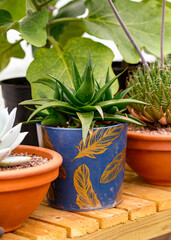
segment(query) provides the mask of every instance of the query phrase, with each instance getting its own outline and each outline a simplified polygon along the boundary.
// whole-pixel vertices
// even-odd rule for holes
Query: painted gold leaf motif
[[[66,171],[63,165],[62,164],[59,168],[59,176],[58,177],[62,179],[66,179]]]
[[[50,139],[47,132],[45,128],[42,127],[43,141],[43,147],[54,150],[54,148],[50,141]],[[58,177],[62,179],[66,179],[66,171],[64,167],[63,166],[62,164],[59,169],[59,175]]]
[[[81,208],[79,209],[95,208],[93,207],[100,208],[101,206],[101,204],[97,197],[97,194],[94,192],[92,184],[90,180],[90,171],[88,167],[84,164],[80,165],[74,174],[74,180],[73,178],[74,184],[74,186],[78,194],[77,195],[76,204]]]
[[[124,125],[122,125],[118,127],[108,128],[107,130],[105,129],[99,129],[95,130],[92,134],[87,137],[85,143],[84,143],[82,139],[78,146],[75,147],[78,148],[79,152],[78,154],[72,161],[79,158],[87,157],[92,158],[96,158],[95,154],[96,155],[104,153],[108,148],[107,147],[112,144],[115,139],[119,137],[124,127]]]
[[[50,139],[47,132],[45,128],[42,127],[43,141],[43,147],[54,150],[54,148],[50,141]]]
[[[106,184],[104,183],[108,183],[115,179],[123,168],[124,166],[125,161],[124,161],[126,149],[123,149],[123,151],[119,153],[105,169],[101,177],[100,182],[101,183]]]

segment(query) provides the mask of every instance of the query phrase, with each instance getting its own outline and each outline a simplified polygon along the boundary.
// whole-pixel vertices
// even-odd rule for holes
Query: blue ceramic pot
[[[125,154],[127,138],[127,124],[120,124],[108,127],[95,128],[92,134],[87,137],[85,145],[82,140],[82,129],[70,129],[49,127],[37,125],[39,144],[44,147],[53,149],[61,154],[63,158],[63,164],[60,170],[59,177],[52,183],[48,193],[48,202],[50,206],[63,210],[74,211],[83,211],[115,207],[121,201],[122,191],[122,185],[124,177],[125,159]]]

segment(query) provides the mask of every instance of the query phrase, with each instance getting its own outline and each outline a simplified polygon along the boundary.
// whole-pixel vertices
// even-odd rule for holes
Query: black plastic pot
[[[119,74],[127,68],[127,70],[118,78],[119,84],[119,90],[124,90],[126,87],[126,81],[128,77],[128,73],[131,72],[137,68],[135,67],[139,67],[137,66],[141,64],[140,63],[136,64],[131,64],[127,63],[124,61],[120,62],[113,62],[112,64],[112,68],[116,76],[117,75]]]
[[[31,112],[23,106],[17,104],[25,100],[31,99],[31,88],[29,83],[24,76],[19,78],[17,78],[9,79],[1,81],[2,93],[4,99],[5,105],[5,107],[8,107],[9,113],[13,108],[17,107],[17,111],[15,124],[26,121],[28,118]],[[28,133],[24,140],[23,140],[22,144],[27,145],[39,146],[38,145],[38,143],[36,129],[36,125],[34,124],[30,124],[26,125],[22,125],[22,131],[28,131]]]

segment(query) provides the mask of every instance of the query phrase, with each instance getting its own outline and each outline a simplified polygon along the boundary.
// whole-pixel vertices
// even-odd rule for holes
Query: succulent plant
[[[30,157],[16,156],[9,156],[12,150],[16,148],[23,140],[27,133],[28,132],[24,132],[20,133],[21,128],[22,124],[20,123],[14,127],[13,126],[15,120],[16,112],[16,110],[18,109],[14,108],[9,115],[7,108],[0,110],[0,166],[2,167],[18,165],[31,159]]]
[[[92,128],[98,122],[104,123],[106,121],[113,121],[133,123],[140,125],[142,124],[137,120],[128,116],[123,113],[127,105],[133,103],[138,103],[140,104],[144,102],[133,99],[123,99],[128,90],[122,93],[118,93],[114,96],[112,96],[111,86],[119,75],[110,80],[109,74],[109,70],[107,71],[105,85],[100,88],[99,83],[94,79],[90,53],[88,59],[83,76],[81,77],[79,73],[78,69],[72,56],[71,57],[72,78],[73,82],[74,89],[68,86],[63,84],[61,81],[50,75],[48,75],[50,78],[41,79],[36,81],[36,83],[41,83],[46,85],[54,90],[54,95],[51,99],[47,98],[44,94],[40,93],[42,98],[33,100],[28,100],[21,103],[23,105],[34,105],[37,107],[30,116],[28,120],[29,122],[37,113],[39,116],[39,120],[42,125],[56,126],[65,127],[80,127],[82,124],[82,134],[84,142],[90,128]],[[44,110],[48,110],[45,112]]]
[[[151,73],[143,67],[139,67],[133,74],[129,76],[128,87],[132,87],[128,94],[128,97],[136,96],[136,99],[143,101],[148,104],[145,106],[138,104],[131,104],[129,108],[130,113],[141,120],[151,122],[158,122],[163,125],[167,125],[167,124],[171,123],[171,65],[167,62],[163,69],[159,63],[154,63],[150,64]]]

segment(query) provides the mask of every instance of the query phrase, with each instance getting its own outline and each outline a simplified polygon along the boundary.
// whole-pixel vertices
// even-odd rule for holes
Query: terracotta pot
[[[139,175],[148,182],[152,184],[159,185],[171,186],[171,135],[157,135],[137,133],[132,132],[128,132],[127,149],[126,156],[126,160],[129,166]]]
[[[23,152],[23,153],[27,152],[30,154],[34,154],[51,159],[48,163],[38,166],[32,168],[28,168],[19,170],[3,171],[0,172],[0,226],[4,228],[5,232],[11,231],[19,228],[22,224],[31,214],[39,205],[45,196],[47,192],[51,182],[56,179],[59,173],[59,167],[62,163],[62,159],[61,155],[54,151],[48,149],[36,147],[32,146],[20,145],[13,151],[18,153]]]

